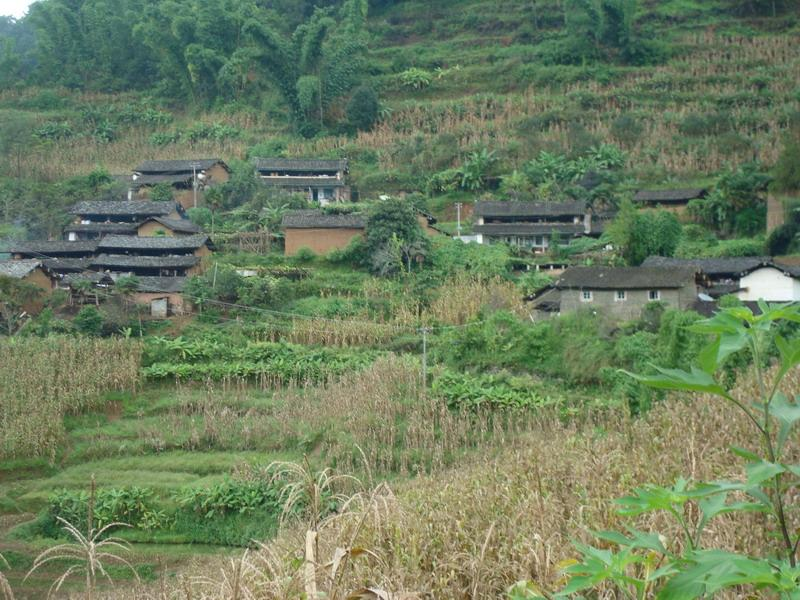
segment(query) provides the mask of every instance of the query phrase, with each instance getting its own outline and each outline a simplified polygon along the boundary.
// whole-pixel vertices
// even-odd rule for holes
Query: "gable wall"
[[[800,300],[800,281],[790,276],[785,275],[779,270],[772,267],[766,267],[756,270],[741,278],[740,287],[744,289],[736,294],[742,301],[756,301],[760,299],[772,302],[783,302]]]

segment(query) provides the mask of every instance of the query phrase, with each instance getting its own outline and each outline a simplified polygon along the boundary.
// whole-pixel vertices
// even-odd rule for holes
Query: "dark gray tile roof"
[[[333,229],[341,228],[352,229],[362,229],[366,227],[366,218],[360,214],[329,214],[314,210],[296,210],[291,211],[284,215],[281,224],[283,228],[296,229],[310,228]]]
[[[143,186],[156,185],[160,183],[167,183],[171,185],[180,184],[184,184],[191,185],[193,177],[191,173],[187,174],[183,173],[184,174],[150,174],[134,175],[132,182],[134,187],[138,188]]]
[[[686,202],[690,200],[704,198],[707,194],[706,188],[683,188],[681,189],[655,190],[641,190],[636,193],[634,197],[634,202],[655,203],[679,203]]]
[[[127,216],[139,216],[143,217],[152,216],[165,216],[170,214],[176,210],[176,204],[172,202],[156,202],[140,200],[122,201],[87,201],[79,202],[70,209],[70,214],[81,215]]]
[[[42,267],[42,262],[34,259],[27,259],[23,260],[8,260],[0,261],[0,276],[18,279],[24,278],[37,268]]]
[[[71,286],[83,282],[88,282],[94,284],[105,284],[109,285],[113,284],[113,279],[106,273],[88,271],[86,272],[76,273],[65,275],[61,281],[65,284]]]
[[[161,293],[179,293],[183,291],[186,282],[188,278],[184,277],[152,277],[138,276],[139,283],[138,288],[138,292]]]
[[[255,158],[255,164],[257,171],[292,171],[296,172],[323,171],[328,172],[343,171],[347,171],[348,167],[348,163],[347,159],[304,159],[282,158]]]
[[[643,261],[642,266],[651,267],[693,267],[699,269],[712,278],[725,277],[739,277],[757,268],[768,265],[773,262],[771,258],[767,256],[735,257],[702,259],[684,259],[668,257],[652,256]]]
[[[155,221],[176,232],[183,233],[198,233],[201,231],[199,226],[188,219],[179,219],[163,217],[154,217],[150,219],[147,219]]]
[[[495,218],[512,217],[545,218],[550,217],[581,216],[586,212],[586,204],[580,201],[570,202],[534,202],[512,201],[479,201],[475,203],[473,217]]]
[[[137,228],[136,224],[130,223],[91,223],[87,224],[72,224],[65,227],[64,232],[75,232],[106,233],[135,235]]]
[[[220,158],[206,158],[204,159],[166,160],[146,160],[134,169],[135,172],[152,174],[159,173],[172,173],[185,172],[191,174],[193,169],[192,164],[196,165],[195,169],[198,171],[206,170],[219,163],[228,168]]]
[[[17,254],[27,254],[32,255],[36,258],[47,258],[59,255],[83,255],[87,256],[92,254],[97,250],[98,241],[73,241],[55,240],[53,241],[35,241],[17,242],[11,245],[9,252]]]
[[[98,268],[120,269],[137,268],[189,268],[194,266],[198,263],[200,259],[192,255],[176,256],[137,256],[106,254],[101,254],[91,260],[91,266]]]
[[[677,289],[694,283],[697,272],[695,267],[571,267],[564,272],[555,284],[558,289],[596,289],[600,290],[627,289]]]
[[[473,225],[473,232],[483,234],[488,236],[503,235],[548,235],[554,232],[570,236],[584,234],[585,230],[583,224],[558,223],[554,224],[530,223],[489,223],[491,224],[477,225]]]
[[[81,272],[88,269],[92,258],[55,258],[53,259],[45,259],[42,261],[45,268],[56,273]]]
[[[194,250],[208,243],[209,239],[206,233],[186,236],[158,236],[146,237],[115,235],[107,235],[98,244],[98,250],[105,251],[112,249],[129,250]]]
[[[261,177],[261,181],[264,185],[272,187],[282,187],[319,188],[343,187],[346,185],[344,181],[333,177],[291,177],[287,176],[285,177],[265,178]]]

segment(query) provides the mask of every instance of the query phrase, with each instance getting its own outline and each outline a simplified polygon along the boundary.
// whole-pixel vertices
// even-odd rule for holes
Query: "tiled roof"
[[[194,250],[208,243],[209,239],[206,233],[186,236],[149,236],[145,237],[116,235],[107,235],[97,244],[100,251],[112,249],[135,250]]]
[[[652,256],[643,261],[642,267],[695,267],[711,277],[721,277],[725,276],[738,277],[757,268],[772,264],[772,258],[765,256],[735,257],[700,259],[684,259],[668,257]]]
[[[44,259],[42,262],[45,268],[56,273],[81,272],[88,269],[92,258],[65,258]]]
[[[165,216],[170,214],[176,210],[176,205],[172,202],[156,202],[140,200],[125,200],[123,201],[87,201],[79,202],[70,209],[70,214],[81,215],[129,216],[139,216],[143,217],[152,216]]]
[[[321,229],[335,229],[339,228],[352,229],[362,229],[366,227],[366,220],[364,216],[359,214],[330,214],[315,210],[296,210],[291,211],[284,215],[281,224],[283,228],[298,229],[320,228]]]
[[[139,283],[138,288],[138,292],[163,293],[178,293],[182,292],[187,279],[186,277],[152,277],[138,276]]]
[[[121,269],[136,268],[189,268],[194,266],[199,263],[199,258],[192,255],[176,256],[138,256],[103,254],[100,255],[91,260],[91,266],[99,268]]]
[[[77,233],[81,232],[102,233],[124,234],[135,235],[137,227],[134,223],[90,223],[88,224],[72,224],[65,227],[64,231]]]
[[[512,201],[479,201],[475,203],[473,217],[497,218],[502,217],[522,217],[537,218],[575,216],[582,216],[586,211],[586,204],[580,201],[572,202],[534,202]]]
[[[698,270],[693,267],[571,267],[562,274],[555,284],[558,289],[599,289],[678,289],[694,282]]]
[[[27,260],[8,260],[0,261],[0,276],[21,279],[28,275],[37,268],[43,266],[40,260],[30,259]]]
[[[559,223],[554,224],[530,223],[489,223],[491,224],[477,225],[473,225],[473,232],[483,234],[488,236],[499,235],[548,235],[555,232],[566,235],[579,235],[584,234],[585,230],[583,224]]]
[[[277,176],[279,177],[267,178],[262,177],[261,181],[264,185],[272,187],[284,187],[315,188],[343,187],[346,185],[344,181],[333,177],[303,177]]]
[[[97,241],[73,241],[56,240],[52,241],[34,241],[18,242],[10,247],[9,252],[19,254],[29,254],[33,255],[37,258],[46,258],[58,255],[70,254],[75,255],[90,255],[96,251],[98,243]]]
[[[167,183],[172,185],[177,184],[191,184],[193,177],[191,173],[180,173],[176,174],[146,174],[134,175],[132,179],[133,185],[138,188],[139,187],[151,185],[156,185],[160,183]]]
[[[684,188],[680,189],[656,190],[641,190],[636,193],[634,197],[634,202],[657,203],[680,203],[695,199],[703,198],[707,193],[706,188]]]
[[[159,173],[174,173],[183,172],[192,173],[193,167],[198,171],[206,170],[219,163],[228,168],[220,158],[207,158],[205,159],[167,160],[146,160],[134,169],[137,173],[146,173],[150,174]]]
[[[183,233],[198,233],[201,231],[199,226],[188,219],[179,219],[163,217],[154,217],[148,220],[155,221],[176,232]]]
[[[348,167],[348,163],[347,159],[301,159],[279,158],[255,158],[255,164],[257,171],[293,171],[297,172],[322,171],[347,171]]]

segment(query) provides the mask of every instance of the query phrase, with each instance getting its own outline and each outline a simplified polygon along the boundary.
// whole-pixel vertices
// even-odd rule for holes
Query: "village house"
[[[636,193],[633,199],[634,203],[642,207],[666,209],[678,213],[683,213],[686,209],[689,202],[693,200],[700,200],[706,197],[709,192],[704,188],[683,188],[681,189],[647,190],[641,190]]]
[[[214,185],[228,181],[230,174],[228,166],[218,157],[208,159],[164,160],[149,160],[145,161],[135,168],[131,178],[132,184],[128,199],[133,199],[134,195],[141,199],[148,198],[152,187],[159,184],[167,184],[173,189],[173,199],[186,209],[203,204],[205,190]]]
[[[560,313],[565,314],[587,309],[602,312],[622,320],[634,320],[640,318],[644,307],[651,302],[660,302],[671,308],[687,310],[697,301],[699,289],[698,281],[703,281],[702,275],[697,268],[689,266],[674,267],[572,267],[566,270],[556,282],[554,286],[560,295]]]
[[[344,159],[296,159],[274,158],[258,158],[255,162],[255,167],[264,185],[283,190],[289,193],[305,194],[309,201],[316,202],[323,206],[333,202],[342,202],[351,200],[351,190],[345,181],[348,173],[348,161]]]
[[[329,213],[311,209],[307,210],[293,210],[284,215],[281,226],[284,232],[285,256],[295,255],[300,248],[309,248],[316,254],[324,255],[333,250],[346,248],[354,238],[364,235],[367,221],[365,215],[354,213],[345,214]],[[427,213],[416,210],[417,219],[423,231],[428,235],[437,235],[443,233],[435,227],[436,218]]]
[[[163,277],[143,276],[138,278],[138,287],[132,298],[137,304],[149,306],[150,316],[157,318],[165,318],[169,316],[184,314],[192,311],[192,303],[184,298],[182,294],[187,278],[183,277]]]
[[[473,213],[475,223],[472,228],[478,243],[504,243],[537,253],[543,253],[549,249],[554,238],[560,238],[565,244],[574,238],[584,236],[599,236],[603,226],[601,221],[593,218],[585,203],[580,201],[568,202],[486,201],[475,202]]]
[[[46,270],[40,260],[32,259],[24,259],[22,260],[6,260],[0,261],[0,278],[5,277],[18,280],[33,287],[38,293],[23,304],[22,308],[25,312],[32,313],[38,312],[42,309],[44,297],[52,292],[54,286],[52,277]]]
[[[70,209],[70,214],[74,215],[73,223],[67,226],[64,230],[65,235],[69,241],[88,240],[94,240],[99,239],[108,234],[117,235],[136,235],[140,224],[154,218],[187,221],[183,209],[180,205],[169,202],[134,201],[89,201],[79,202]]]
[[[648,257],[642,265],[649,267],[693,267],[701,270],[708,276],[709,284],[702,291],[713,299],[731,294],[743,301],[756,301],[760,299],[770,302],[800,301],[800,267],[784,264],[770,257],[754,256],[705,259],[682,259],[667,257]]]
[[[202,259],[211,255],[213,247],[207,234],[196,234],[187,236],[153,236],[149,237],[127,236],[106,236],[97,245],[98,255],[92,258],[90,265],[91,269],[106,271],[119,276],[128,275],[170,277],[180,277],[197,274],[202,271]]]
[[[283,216],[281,226],[284,232],[285,246],[285,255],[290,256],[295,254],[302,248],[310,248],[314,253],[323,255],[333,250],[346,248],[353,239],[364,234],[366,223],[365,216],[358,214],[328,214],[315,210],[293,210]]]

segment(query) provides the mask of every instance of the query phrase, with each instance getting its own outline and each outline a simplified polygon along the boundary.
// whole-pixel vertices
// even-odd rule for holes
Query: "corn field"
[[[132,390],[138,385],[141,349],[137,342],[119,339],[102,340],[60,337],[45,338],[17,338],[0,340],[0,458],[14,458],[35,456],[53,458],[64,435],[62,419],[65,414],[78,412],[96,406],[103,393],[112,390]]]

